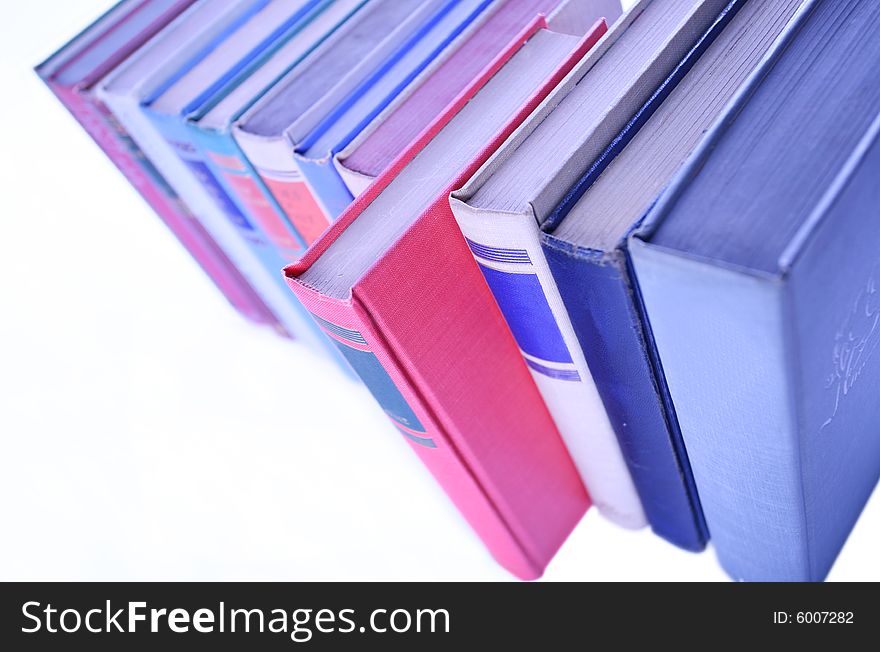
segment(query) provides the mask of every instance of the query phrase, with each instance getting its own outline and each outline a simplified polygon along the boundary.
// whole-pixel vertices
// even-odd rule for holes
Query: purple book
[[[238,311],[253,321],[270,324],[280,329],[277,320],[211,237],[196,220],[122,127],[93,93],[96,83],[193,4],[195,0],[123,0],[36,68],[37,73],[155,211]]]
[[[539,15],[549,16],[552,27],[557,31],[583,35],[599,18],[605,18],[610,25],[620,14],[620,3],[614,0],[503,0],[489,10],[483,19],[464,34],[393,104],[373,121],[358,138],[336,155],[334,163],[352,194],[356,197],[377,177],[440,115],[489,63],[513,41],[527,25]]]

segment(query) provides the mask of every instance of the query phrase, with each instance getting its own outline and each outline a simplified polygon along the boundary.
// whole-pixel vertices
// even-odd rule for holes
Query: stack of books
[[[639,0],[623,15],[618,0],[123,0],[39,67],[38,72],[243,316],[319,348],[364,383],[500,564],[520,578],[537,578],[591,504],[623,528],[648,527],[684,550],[701,551],[711,539],[729,576],[744,580],[823,580],[880,476],[880,165],[880,3],[870,0]]]

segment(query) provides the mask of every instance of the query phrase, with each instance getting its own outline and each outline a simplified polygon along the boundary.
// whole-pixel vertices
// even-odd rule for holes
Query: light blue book
[[[452,0],[445,5],[404,43],[395,53],[347,96],[298,142],[295,157],[303,174],[332,217],[337,217],[351,202],[353,198],[333,163],[333,157],[346,146],[408,86],[451,43],[491,4],[493,0]]]
[[[708,525],[721,563],[733,578],[743,580],[821,580],[826,576],[880,476],[880,244],[880,38],[880,3],[855,0],[809,0],[790,28],[652,211],[629,245],[636,277],[679,421]]]
[[[333,164],[333,155],[344,147],[376,116],[491,4],[491,0],[373,0],[354,20],[276,85],[274,89],[242,116],[233,130],[237,142],[305,243],[310,245],[354,199]],[[371,43],[371,49],[363,51],[363,43]]]
[[[273,303],[273,310],[288,331],[312,347],[326,352],[346,369],[348,368],[335,349],[326,344],[326,339],[286,286],[280,271],[291,260],[276,248],[261,226],[246,215],[228,193],[223,182],[213,171],[205,154],[193,138],[193,133],[187,126],[188,117],[251,73],[255,65],[269,57],[282,46],[302,21],[308,20],[321,0],[268,0],[244,22],[234,26],[209,48],[196,63],[172,75],[143,101],[142,110],[185,165],[189,175],[196,180],[211,203],[235,229],[239,237],[263,267],[266,279],[274,286],[273,296],[283,297],[283,304]]]
[[[231,128],[235,121],[279,81],[350,19],[357,20],[356,16],[368,0],[322,0],[284,36],[284,44],[269,56],[254,63],[251,69],[188,115],[186,124],[194,144],[198,146],[208,167],[242,215],[261,228],[270,242],[287,262],[291,262],[301,255],[305,243],[239,147],[232,135]]]

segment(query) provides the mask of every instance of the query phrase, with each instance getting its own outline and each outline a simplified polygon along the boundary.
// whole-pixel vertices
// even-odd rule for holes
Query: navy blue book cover
[[[698,551],[704,548],[708,537],[688,462],[662,376],[655,367],[653,348],[643,327],[639,304],[631,286],[626,258],[619,251],[613,253],[581,251],[545,235],[543,242],[545,255],[584,351],[587,362],[627,460],[653,529],[660,536],[688,550]]]
[[[880,66],[880,4],[855,0],[811,0],[772,56],[748,84],[631,240],[630,251],[719,560],[735,580],[810,581],[824,580],[880,476],[880,354],[880,145],[880,84],[875,72]]]

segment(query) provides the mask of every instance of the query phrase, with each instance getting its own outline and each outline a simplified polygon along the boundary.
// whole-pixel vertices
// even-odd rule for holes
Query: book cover
[[[166,1],[149,3],[122,2],[37,68],[37,72],[64,105],[107,155],[198,263],[228,300],[242,315],[256,322],[278,325],[275,317],[207,231],[193,217],[170,186],[140,149],[127,131],[95,95],[95,85],[140,47],[190,7],[192,0]]]
[[[759,581],[823,580],[880,477],[880,439],[876,435],[880,413],[875,396],[880,380],[880,359],[876,354],[880,337],[880,223],[876,218],[880,200],[880,86],[869,81],[880,62],[880,47],[873,37],[880,23],[880,6],[868,2],[810,0],[631,239],[629,250],[719,560],[733,579]]]
[[[386,412],[501,565],[523,579],[538,577],[588,506],[588,497],[534,383],[450,212],[448,191],[469,177],[597,41],[606,28],[600,22],[584,39],[536,29],[545,22],[539,19],[499,56],[397,160],[286,273],[292,289],[349,357]],[[447,172],[455,177],[348,289],[336,293],[319,291],[310,275],[327,263],[329,254],[356,230],[374,203],[392,197],[426,166],[433,166],[432,145],[473,124],[491,134],[487,142],[467,142],[478,153],[460,170]],[[479,122],[486,110],[481,90],[499,88],[509,95],[514,112]],[[553,58],[531,58],[535,48],[553,46]]]
[[[306,245],[313,243],[353,198],[328,160],[306,172],[303,157],[298,155],[306,140],[323,134],[381,80],[383,75],[411,51],[428,32],[463,0],[424,0],[402,3],[379,0],[369,4],[247,112],[233,127],[233,136]],[[298,106],[299,111],[292,124],[280,120],[292,104]],[[307,94],[311,101],[306,107],[295,96]],[[324,69],[336,70],[334,76]]]
[[[597,48],[584,59],[542,105],[468,182],[451,194],[450,205],[469,247],[498,303],[591,496],[593,503],[607,518],[624,527],[639,528],[646,524],[645,513],[616,437],[541,249],[539,225],[534,213],[505,213],[476,207],[468,202],[507,155],[507,148],[514,149],[553,106],[573,88],[603,51]],[[638,11],[614,26],[602,41],[607,49],[637,16]]]
[[[272,309],[287,330],[310,346],[326,353],[347,371],[347,366],[334,348],[330,347],[295,298],[291,296],[278,272],[290,259],[277,249],[261,227],[247,216],[229,193],[222,179],[212,169],[206,154],[195,140],[193,131],[187,126],[188,118],[226,93],[246,76],[257,61],[263,61],[283,45],[285,36],[308,16],[316,4],[316,0],[274,0],[259,8],[242,23],[234,26],[192,66],[157,85],[153,93],[145,98],[141,109],[156,130],[185,165],[187,176],[197,182],[193,185],[202,197],[192,199],[211,206],[220,219],[233,227],[237,236],[260,266],[261,292],[272,301]]]
[[[255,62],[248,74],[230,84],[222,91],[200,106],[187,117],[186,125],[192,132],[194,142],[203,150],[208,166],[223,186],[228,195],[250,221],[258,226],[286,262],[294,260],[302,251],[304,244],[293,226],[283,213],[233,138],[231,132],[232,124],[277,81],[293,68],[363,6],[364,0],[325,0],[314,7],[283,36],[284,43],[272,54]]]

